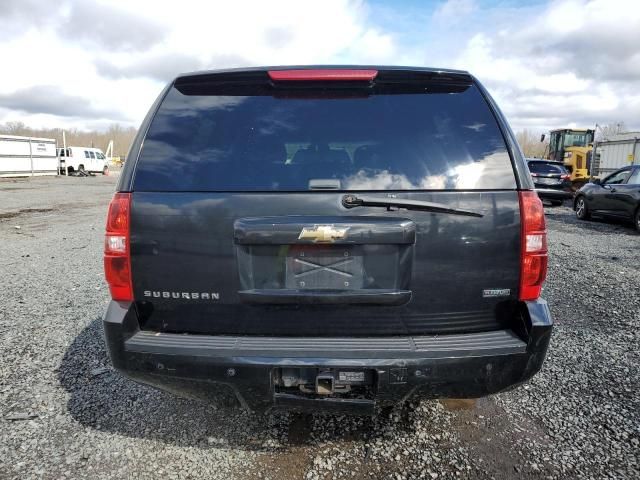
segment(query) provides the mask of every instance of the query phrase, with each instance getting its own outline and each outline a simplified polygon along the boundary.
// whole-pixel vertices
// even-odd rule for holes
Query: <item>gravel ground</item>
[[[318,479],[341,478],[545,478],[640,478],[639,324],[640,320],[640,237],[627,225],[576,221],[567,207],[548,209],[551,253],[549,279],[544,295],[549,301],[557,323],[545,369],[524,387],[472,403],[425,401],[377,419],[338,416],[285,414],[254,416],[235,410],[223,410],[175,397],[129,382],[111,369],[102,343],[100,318],[108,299],[101,268],[102,230],[107,203],[114,189],[114,177],[56,178],[0,182],[0,350],[0,478],[226,478]]]

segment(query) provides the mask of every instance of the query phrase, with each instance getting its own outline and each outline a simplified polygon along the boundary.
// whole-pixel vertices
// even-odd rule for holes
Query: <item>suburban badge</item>
[[[220,294],[217,292],[186,292],[164,291],[151,291],[145,290],[143,293],[144,297],[170,299],[202,300],[211,300],[215,301],[220,299]]]

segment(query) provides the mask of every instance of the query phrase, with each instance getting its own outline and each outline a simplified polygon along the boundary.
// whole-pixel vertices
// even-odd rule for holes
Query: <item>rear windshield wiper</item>
[[[444,204],[416,200],[360,195],[358,196],[351,194],[342,197],[342,204],[345,208],[364,207],[386,207],[388,211],[397,208],[401,208],[411,210],[423,211],[475,217],[483,217],[483,214],[467,210],[452,208]]]

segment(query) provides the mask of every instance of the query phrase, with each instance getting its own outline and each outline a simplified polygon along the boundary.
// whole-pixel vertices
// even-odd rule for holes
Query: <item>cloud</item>
[[[150,20],[145,16],[139,14],[128,12],[120,8],[107,5],[79,0],[70,4],[68,13],[63,14],[61,20],[56,23],[58,33],[62,37],[75,42],[83,42],[91,46],[97,46],[101,49],[134,51],[139,50],[146,50],[164,38],[166,31],[159,23]]]
[[[42,28],[51,23],[55,14],[54,2],[44,2],[41,0],[2,0],[0,7],[0,39],[8,39],[25,32],[25,29],[32,28]],[[33,13],[38,11],[38,15]]]
[[[135,56],[126,65],[119,61],[111,61],[103,59],[97,59],[95,65],[98,73],[108,78],[118,79],[135,78],[146,78],[166,83],[174,79],[178,74],[220,68],[246,67],[251,65],[250,61],[238,55],[215,55],[206,61],[190,55],[175,52],[171,53],[157,53]]]
[[[114,110],[103,110],[94,106],[83,97],[61,93],[57,87],[46,85],[44,86],[35,86],[19,90],[10,94],[0,94],[0,107],[7,109],[12,109],[22,111],[27,113],[44,114],[50,114],[65,117],[75,117],[79,118],[88,117],[99,118],[122,119],[120,115]]]
[[[493,28],[473,33],[456,57],[454,66],[470,70],[485,84],[496,98],[515,128],[530,128],[541,130],[572,124],[585,127],[621,120],[629,126],[637,126],[640,115],[637,86],[640,79],[640,44],[637,40],[640,29],[640,11],[634,1],[584,0],[567,0],[538,7],[538,14],[522,21],[522,11],[514,10],[493,18]]]
[[[438,5],[433,15],[434,21],[439,21],[454,22],[472,13],[476,10],[477,6],[475,0],[446,0],[446,1]]]
[[[59,37],[75,43],[82,43],[90,47],[111,50],[124,50],[131,51],[147,49],[161,41],[167,30],[159,23],[151,20],[137,12],[130,12],[120,7],[100,2],[92,2],[85,0],[70,0],[59,2],[54,2],[47,0],[3,0],[0,12],[0,38],[9,38],[32,29],[53,29]]]
[[[2,5],[2,14],[1,18],[7,20],[12,20],[25,18],[34,17],[33,21],[39,21],[44,18],[41,16],[35,16],[30,12],[33,8],[42,6],[38,0],[3,0]]]
[[[144,77],[164,82],[168,82],[176,76],[176,73],[192,71],[198,70],[203,68],[202,62],[198,59],[190,55],[177,53],[160,54],[146,55],[134,60],[127,65],[119,64],[108,60],[98,59],[95,63],[98,73],[110,78],[121,78]]]
[[[501,32],[496,43],[497,51],[505,55],[521,55],[528,58],[539,59],[537,63],[542,67],[543,62],[560,72],[575,72],[580,78],[617,81],[640,80],[640,9],[635,1],[612,2],[608,0],[583,1],[569,0],[559,3],[551,4],[545,11],[525,28]]]
[[[293,40],[293,36],[291,30],[283,27],[276,27],[274,28],[267,28],[264,33],[265,40],[267,44],[273,48],[278,49],[283,48],[287,45]]]

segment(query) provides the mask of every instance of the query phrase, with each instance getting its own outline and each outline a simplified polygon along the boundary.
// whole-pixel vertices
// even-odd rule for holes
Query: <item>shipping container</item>
[[[7,135],[0,135],[0,177],[17,177],[30,176],[57,175],[58,171],[58,160],[55,139],[27,137]]]
[[[602,178],[620,168],[634,164],[640,164],[640,132],[628,132],[613,136],[607,140],[597,143],[595,147],[595,160],[594,167],[592,175]]]

